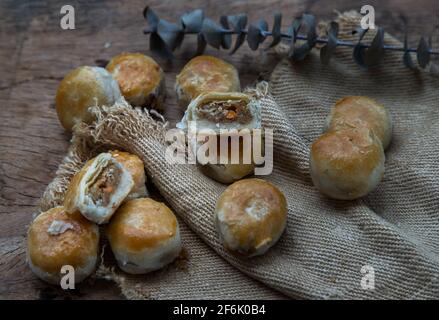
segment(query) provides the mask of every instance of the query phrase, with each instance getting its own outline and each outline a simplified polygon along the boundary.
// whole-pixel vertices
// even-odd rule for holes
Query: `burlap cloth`
[[[149,115],[121,104],[97,112],[98,120],[93,126],[78,126],[69,153],[43,196],[41,210],[61,203],[67,185],[72,176],[88,158],[105,148],[116,147],[139,155],[144,162],[147,175],[179,217],[186,254],[183,265],[175,263],[164,270],[144,276],[129,276],[106,263],[99,268],[96,276],[115,280],[127,298],[224,298],[310,298],[337,299],[360,298],[439,298],[439,82],[426,73],[408,70],[401,63],[401,53],[388,52],[381,66],[370,70],[361,69],[352,61],[350,49],[338,48],[329,67],[320,64],[317,49],[303,62],[292,64],[286,60],[280,62],[272,73],[269,91],[262,83],[255,91],[262,104],[264,127],[274,128],[274,171],[263,178],[274,183],[285,193],[289,207],[287,227],[279,242],[263,256],[250,259],[238,257],[225,250],[219,240],[213,221],[213,212],[217,198],[226,187],[204,176],[192,165],[170,165],[165,161],[164,126]],[[321,132],[330,107],[340,98],[349,95],[365,95],[375,98],[388,107],[392,115],[394,127],[392,144],[386,152],[385,176],[377,189],[363,199],[354,201],[338,201],[325,198],[314,188],[310,179],[308,165],[309,145]],[[340,38],[353,39],[351,33],[359,20],[346,14],[338,18],[341,25]],[[360,285],[363,275],[360,269],[365,265],[373,267],[375,275],[375,290],[366,290]],[[400,44],[395,40],[386,34],[386,44]]]

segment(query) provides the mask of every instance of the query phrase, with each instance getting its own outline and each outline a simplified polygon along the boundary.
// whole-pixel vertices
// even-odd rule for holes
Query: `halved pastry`
[[[236,92],[222,93],[224,92],[211,92],[200,95],[190,103],[185,115],[185,122],[196,121],[197,128],[200,132],[204,129],[212,129],[219,132],[218,129],[255,129],[261,127],[261,110],[260,103],[247,94]]]
[[[136,155],[121,151],[115,150],[109,152],[110,154],[130,172],[134,183],[133,189],[128,195],[126,200],[145,197],[149,194],[146,188],[146,178],[145,174],[144,165],[141,159]]]
[[[84,217],[99,224],[108,222],[115,211],[125,199],[129,193],[133,190],[134,182],[130,171],[110,153],[101,153],[96,157],[88,161],[80,171],[75,175],[70,184],[64,199],[64,206],[69,213],[79,210]]]
[[[203,173],[217,181],[224,183],[230,183],[240,179],[245,176],[251,174],[254,170],[253,151],[254,143],[262,144],[262,139],[256,142],[252,135],[254,129],[261,129],[261,108],[259,102],[247,94],[235,92],[230,93],[210,92],[199,96],[191,102],[182,121],[181,127],[186,128],[190,134],[194,130],[199,137],[205,134],[209,137],[210,133],[215,133],[217,140],[217,159],[216,163],[207,163],[200,162]],[[190,141],[190,146],[193,153],[197,155],[198,160],[200,147],[205,143],[199,139]],[[226,146],[227,143],[227,149],[221,146]]]

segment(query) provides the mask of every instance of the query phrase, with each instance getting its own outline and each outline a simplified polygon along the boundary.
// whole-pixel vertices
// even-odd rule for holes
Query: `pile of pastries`
[[[117,150],[109,150],[86,162],[82,168],[72,179],[65,195],[63,204],[40,214],[32,223],[28,231],[28,244],[27,257],[31,270],[40,278],[52,284],[60,284],[62,266],[71,265],[75,271],[75,282],[80,282],[94,272],[99,256],[100,231],[107,238],[120,269],[130,274],[141,274],[159,269],[170,263],[179,255],[181,244],[178,222],[172,210],[163,204],[148,198],[143,161],[136,155]],[[199,163],[199,168],[204,174],[221,183],[232,183],[219,198],[213,214],[220,238],[227,249],[241,255],[252,256],[263,254],[279,239],[286,226],[287,206],[285,196],[275,185],[261,179],[241,179],[253,173],[255,166],[253,161],[243,163],[242,158],[237,163],[223,164]],[[95,119],[89,107],[113,104],[124,99],[133,106],[146,107],[163,110],[166,96],[164,72],[152,58],[138,53],[123,53],[111,59],[106,68],[83,66],[72,71],[61,81],[56,96],[56,110],[62,126],[70,132],[78,122],[92,123]],[[210,56],[198,56],[189,61],[176,77],[175,89],[179,105],[187,110],[179,125],[183,130],[190,131],[190,122],[196,122],[198,133],[215,131],[221,140],[220,129],[261,129],[261,105],[252,96],[242,93],[238,73],[235,67],[220,59]],[[247,148],[253,148],[239,142],[240,155]],[[195,154],[200,146],[196,143],[189,147]]]
[[[139,156],[118,150],[109,150],[89,160],[73,178],[66,192],[63,205],[40,214],[29,227],[27,257],[31,269],[40,278],[50,283],[60,283],[62,266],[69,265],[75,269],[75,282],[80,282],[93,272],[98,262],[100,231],[105,233],[120,269],[128,273],[139,274],[160,269],[174,260],[182,248],[177,218],[169,207],[148,197],[144,165]],[[310,154],[310,173],[315,186],[325,195],[338,199],[354,199],[365,195],[377,186],[384,173],[384,149],[390,144],[391,132],[390,115],[382,105],[366,97],[346,97],[335,104],[328,118],[326,132],[312,144]],[[220,183],[230,184],[219,197],[213,215],[219,238],[227,249],[236,254],[250,257],[263,254],[278,241],[285,229],[288,209],[286,198],[279,188],[265,180],[245,177],[254,173],[255,165],[253,159],[246,162],[240,157],[237,162],[230,161],[231,153],[227,152],[227,162],[198,163],[199,169],[207,176]],[[56,96],[56,110],[62,126],[69,131],[79,122],[91,123],[95,119],[89,107],[113,104],[124,99],[133,106],[164,110],[166,96],[164,71],[152,58],[139,53],[123,53],[111,59],[106,68],[83,66],[72,71],[61,81]],[[198,56],[189,61],[176,77],[175,89],[179,105],[186,110],[183,120],[176,126],[190,134],[192,122],[196,124],[197,133],[214,132],[220,141],[224,129],[249,130],[261,129],[261,104],[253,96],[242,93],[238,72],[234,66],[220,59],[210,56]],[[255,145],[239,142],[240,156],[249,151]],[[196,154],[201,145],[197,142],[189,145],[190,151]],[[222,157],[220,150],[215,157]]]
[[[326,122],[325,133],[312,143],[310,153],[310,173],[315,186],[324,194],[334,199],[351,200],[363,197],[376,188],[384,175],[385,149],[390,145],[392,130],[392,126],[390,114],[386,108],[373,99],[362,96],[350,96],[337,101],[331,110]]]

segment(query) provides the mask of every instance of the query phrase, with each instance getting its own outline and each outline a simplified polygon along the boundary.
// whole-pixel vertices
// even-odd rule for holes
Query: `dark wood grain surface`
[[[114,284],[104,281],[89,281],[79,286],[77,290],[67,293],[46,284],[34,277],[26,265],[24,243],[27,227],[35,214],[38,201],[46,186],[51,180],[69,145],[69,134],[65,133],[59,124],[54,107],[54,96],[59,82],[68,71],[80,65],[94,65],[97,59],[107,59],[123,51],[151,53],[148,49],[148,38],[141,33],[146,24],[142,16],[142,10],[147,3],[162,17],[175,21],[183,12],[196,8],[203,8],[208,16],[217,20],[223,14],[247,13],[251,22],[262,16],[271,22],[271,12],[279,9],[285,17],[283,24],[288,25],[287,17],[294,17],[304,12],[311,12],[321,19],[330,19],[334,17],[334,11],[359,10],[364,1],[331,0],[327,1],[307,0],[203,1],[199,0],[187,1],[165,0],[139,1],[41,1],[1,0],[0,5],[0,223],[0,299],[106,299],[123,298]],[[377,23],[401,39],[403,28],[403,20],[407,20],[413,47],[421,35],[433,35],[433,45],[439,44],[439,0],[399,0],[377,1],[369,0],[365,2],[375,6]],[[245,45],[233,56],[210,49],[206,52],[226,59],[238,68],[244,86],[268,76],[275,63],[273,56],[260,52],[251,52]],[[168,99],[165,117],[173,123],[182,116],[183,111],[177,107],[173,89],[175,76],[191,56],[195,45],[193,40],[185,41],[172,64],[158,59],[166,73]],[[60,25],[60,7],[65,4],[72,4],[76,10],[76,30],[61,30]]]

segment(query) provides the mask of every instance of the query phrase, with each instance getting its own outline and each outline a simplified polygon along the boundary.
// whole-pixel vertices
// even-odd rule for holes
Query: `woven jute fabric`
[[[86,159],[106,148],[119,148],[136,154],[143,160],[148,177],[178,216],[187,255],[184,268],[175,263],[164,270],[145,276],[129,276],[108,265],[101,265],[96,275],[115,280],[128,298],[279,298],[283,297],[329,299],[371,298],[418,299],[439,298],[439,81],[427,73],[408,70],[401,64],[401,53],[387,52],[382,65],[368,70],[361,69],[352,61],[351,50],[338,48],[328,67],[320,63],[317,50],[301,63],[281,61],[272,73],[269,90],[262,83],[253,92],[261,102],[263,126],[274,130],[273,172],[263,178],[277,185],[285,194],[288,204],[287,227],[279,242],[261,257],[244,258],[225,251],[215,228],[213,216],[216,201],[226,186],[207,178],[194,165],[166,163],[164,134],[166,126],[152,119],[150,115],[123,104],[97,110],[97,122],[90,126],[78,126],[68,155],[58,170],[56,179],[48,186],[42,200],[42,211],[61,202],[68,182]],[[338,99],[349,95],[365,95],[376,99],[390,110],[394,124],[392,142],[386,153],[385,174],[377,189],[364,198],[353,201],[340,201],[328,199],[316,190],[310,178],[308,164],[310,143],[320,135],[330,108]],[[358,25],[358,16],[339,16],[340,38],[354,40],[351,32]],[[374,288],[362,286],[364,276],[374,276]],[[401,44],[386,34],[386,44]]]

